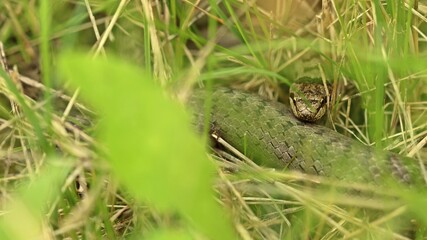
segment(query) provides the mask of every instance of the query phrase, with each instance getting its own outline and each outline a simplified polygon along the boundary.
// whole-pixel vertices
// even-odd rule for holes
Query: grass
[[[291,172],[281,172],[242,162],[227,154],[206,156],[202,143],[192,132],[181,104],[195,86],[223,84],[250,90],[271,98],[286,100],[286,91],[291,83],[305,71],[308,61],[312,70],[334,86],[333,104],[326,124],[337,131],[370,145],[391,150],[413,158],[421,163],[426,159],[427,123],[427,36],[427,6],[425,1],[325,1],[328,5],[315,4],[310,1],[278,1],[271,5],[258,6],[249,1],[225,0],[218,4],[214,1],[57,1],[25,1],[3,0],[0,4],[0,38],[3,42],[10,71],[1,71],[0,168],[1,210],[0,233],[1,239],[54,239],[58,238],[109,239],[123,238],[172,239],[419,239],[426,238],[427,214],[421,210],[426,204],[425,186],[402,188],[343,182]],[[421,164],[421,173],[427,176]],[[18,77],[17,72],[28,78]]]

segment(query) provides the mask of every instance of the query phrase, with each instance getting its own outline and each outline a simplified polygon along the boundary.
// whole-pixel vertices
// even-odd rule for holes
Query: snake
[[[256,94],[224,87],[218,87],[210,91],[202,89],[195,89],[188,102],[193,118],[193,123],[198,130],[208,129],[210,133],[224,140],[257,164],[261,166],[282,170],[297,171],[312,175],[318,175],[346,181],[354,181],[380,184],[391,179],[403,184],[412,184],[420,181],[421,175],[419,164],[416,160],[390,151],[380,150],[339,133],[325,126],[313,123],[312,118],[307,121],[298,119],[290,108],[282,103],[265,99]]]

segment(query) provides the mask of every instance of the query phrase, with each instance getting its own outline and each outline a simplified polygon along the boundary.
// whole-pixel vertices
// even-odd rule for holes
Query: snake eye
[[[291,95],[289,96],[291,103],[292,101],[295,105],[296,103],[296,101],[294,93],[293,92],[289,94]]]
[[[327,97],[325,97],[327,96],[323,97],[321,103],[322,105],[327,103]]]

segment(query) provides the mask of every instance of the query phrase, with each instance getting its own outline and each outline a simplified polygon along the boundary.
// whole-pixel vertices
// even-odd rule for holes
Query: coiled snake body
[[[209,130],[215,133],[258,164],[279,169],[287,169],[300,171],[311,174],[316,174],[354,181],[379,182],[391,176],[400,182],[411,183],[421,177],[418,166],[414,159],[407,158],[388,151],[378,151],[372,148],[323,126],[301,121],[295,118],[288,107],[281,103],[265,100],[256,95],[226,88],[219,88],[210,93],[200,90],[196,90],[188,102],[194,113],[194,120],[199,129],[203,129],[205,118],[205,112],[209,112]],[[211,108],[206,110],[204,102],[211,97]]]

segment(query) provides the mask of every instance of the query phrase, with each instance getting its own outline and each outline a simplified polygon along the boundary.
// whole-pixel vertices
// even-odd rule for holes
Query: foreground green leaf
[[[108,159],[112,169],[119,181],[141,202],[147,201],[163,211],[176,211],[180,213],[202,232],[213,239],[234,239],[230,221],[226,220],[224,212],[215,201],[212,186],[214,178],[215,169],[211,162],[207,160],[202,142],[193,132],[189,124],[190,118],[181,106],[167,98],[161,88],[154,83],[144,72],[114,58],[94,60],[78,54],[65,54],[60,57],[60,71],[77,87],[81,87],[81,91],[84,96],[99,112],[101,117],[99,134],[101,142],[105,145],[108,152]]]
[[[46,165],[41,170],[35,179],[23,184],[18,190],[18,195],[8,201],[2,208],[3,215],[0,219],[0,239],[12,239],[16,240],[39,239],[50,239],[53,231],[54,230],[49,228],[47,214],[50,209],[50,204],[54,203],[60,195],[60,191],[70,170],[72,165],[67,163],[66,159],[50,159]]]

